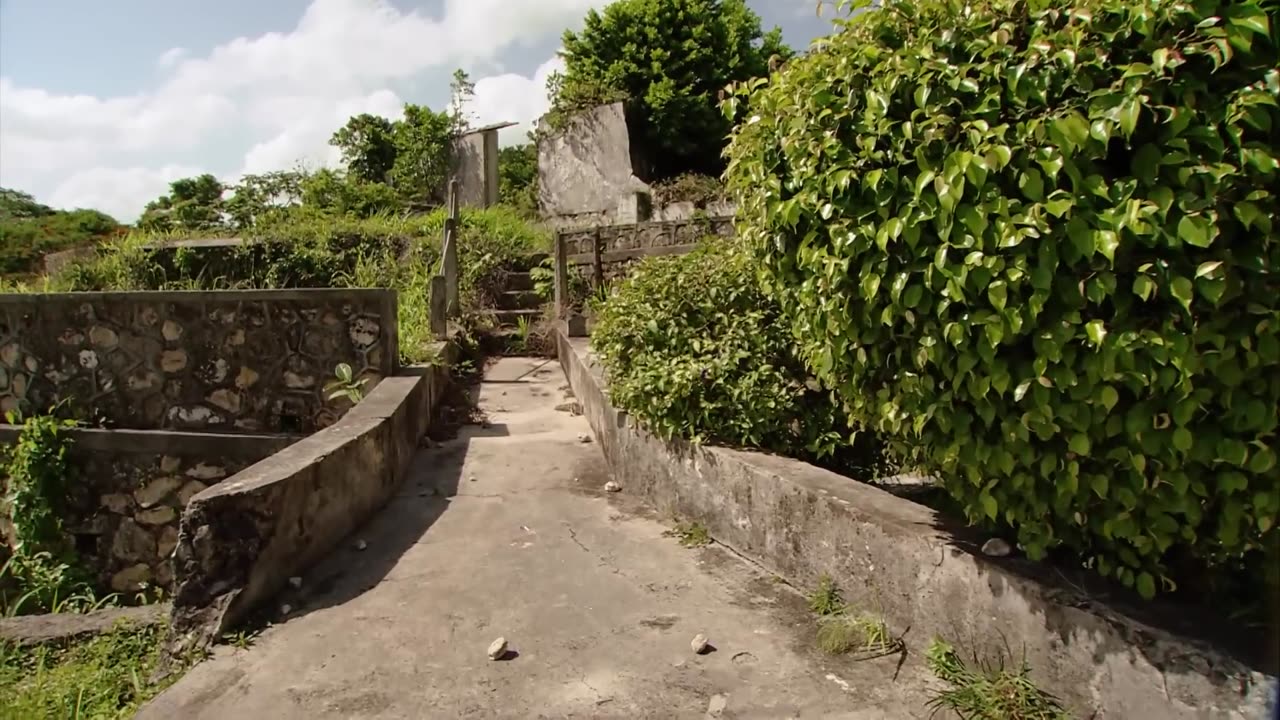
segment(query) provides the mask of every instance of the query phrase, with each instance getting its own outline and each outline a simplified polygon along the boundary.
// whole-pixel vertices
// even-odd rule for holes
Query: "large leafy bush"
[[[617,100],[630,100],[641,123],[642,145],[649,151],[657,177],[668,177],[687,171],[718,174],[723,167],[721,152],[730,124],[716,111],[717,95],[730,83],[766,74],[771,56],[789,57],[791,51],[783,45],[779,29],[763,33],[760,19],[743,0],[617,0],[600,12],[589,10],[581,32],[566,31],[563,39],[565,72],[553,85],[552,124],[582,108]]]
[[[779,321],[779,311],[755,281],[749,255],[724,240],[706,239],[700,249],[686,256],[651,258],[642,261],[615,289],[601,309],[591,340],[609,374],[611,401],[639,418],[648,428],[663,438],[679,437],[765,448],[798,455],[826,456],[845,442],[844,421],[827,392],[822,391],[793,353],[789,332]]]
[[[731,142],[729,178],[740,204],[740,228],[792,323],[812,371],[839,392],[852,418],[885,432],[903,455],[939,475],[973,521],[1012,526],[1032,558],[1064,543],[1092,558],[1097,568],[1151,595],[1174,555],[1220,564],[1261,548],[1280,511],[1277,422],[1280,388],[1280,248],[1276,235],[1280,80],[1275,1],[1080,0],[1065,5],[1044,0],[888,0],[844,22],[823,48],[792,62],[779,76],[740,91],[752,111]]]

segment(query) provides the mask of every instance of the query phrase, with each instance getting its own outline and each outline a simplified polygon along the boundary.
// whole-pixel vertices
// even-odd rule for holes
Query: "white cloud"
[[[125,220],[135,219],[146,202],[162,192],[176,168],[187,174],[210,171],[222,176],[292,167],[298,160],[331,164],[336,158],[326,139],[351,113],[368,112],[396,117],[402,104],[395,85],[429,83],[443,99],[453,67],[496,68],[500,51],[534,39],[553,37],[580,21],[588,8],[605,5],[605,0],[446,0],[441,17],[397,10],[386,0],[313,0],[291,32],[236,38],[197,58],[178,46],[157,58],[162,80],[156,89],[127,96],[60,95],[0,77],[0,185],[22,188],[57,206],[99,206]],[[523,129],[546,108],[545,77],[560,61],[552,59],[527,76],[513,72],[477,79],[473,110],[481,121],[516,120]]]
[[[480,125],[508,121],[520,122],[520,126],[500,135],[504,145],[522,142],[534,121],[549,109],[549,99],[546,92],[546,83],[549,75],[564,68],[563,59],[554,57],[539,66],[531,77],[510,73],[480,79],[475,84],[475,94],[468,108],[475,117],[475,124]]]
[[[167,192],[170,181],[199,174],[203,171],[195,166],[166,165],[158,168],[134,167],[94,167],[76,171],[58,184],[46,201],[55,207],[72,208],[81,207],[101,210],[117,218],[131,218],[141,211],[140,199],[143,204]]]
[[[158,66],[163,69],[170,68],[187,55],[187,49],[179,47],[175,47],[168,50],[161,55],[157,62]]]

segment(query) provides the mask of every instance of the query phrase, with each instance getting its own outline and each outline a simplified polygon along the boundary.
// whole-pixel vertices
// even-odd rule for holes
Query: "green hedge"
[[[1277,426],[1280,379],[1280,250],[1272,218],[1279,216],[1280,78],[1275,1],[1080,0],[1066,5],[1039,0],[885,0],[882,7],[850,18],[820,47],[772,78],[740,89],[725,110],[746,99],[752,110],[731,141],[728,180],[739,201],[739,233],[752,249],[819,379],[838,390],[851,417],[883,432],[905,458],[937,474],[975,522],[1011,526],[1031,558],[1064,543],[1148,597],[1156,591],[1171,558],[1189,556],[1204,564],[1231,563],[1262,546],[1280,511]]]
[[[664,438],[678,437],[769,449],[794,455],[825,457],[847,442],[847,424],[828,393],[821,390],[792,351],[790,335],[779,319],[779,311],[755,281],[751,258],[730,241],[708,238],[698,250],[685,256],[649,258],[638,264],[601,306],[591,341],[609,375],[611,402],[642,420],[647,428]]]

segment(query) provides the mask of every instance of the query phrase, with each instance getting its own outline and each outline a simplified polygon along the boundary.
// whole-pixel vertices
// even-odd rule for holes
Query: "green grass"
[[[868,653],[879,655],[894,652],[900,645],[899,640],[891,635],[887,625],[882,619],[865,613],[851,614],[842,612],[821,617],[817,635],[819,648],[829,654],[837,655],[851,652]]]
[[[820,576],[818,586],[808,596],[809,607],[814,613],[820,616],[830,616],[842,613],[845,607],[839,588],[829,574],[824,573]]]
[[[1007,669],[1002,661],[997,664],[975,661],[976,668],[964,662],[950,645],[936,637],[926,652],[926,662],[930,670],[947,684],[948,688],[935,694],[928,705],[935,710],[950,710],[964,720],[1070,720],[1070,716],[1053,696],[1038,688],[1029,676],[1029,668],[1025,660],[1014,670]]]
[[[695,548],[707,545],[711,542],[711,538],[706,527],[697,521],[679,521],[673,529],[663,532],[664,536],[677,538],[680,545],[689,548]]]
[[[0,720],[71,719],[130,718],[140,705],[158,693],[176,678],[175,674],[162,683],[150,683],[149,678],[158,663],[163,632],[160,628],[121,628],[87,640],[59,646],[46,645],[22,649],[7,643],[0,644]]]

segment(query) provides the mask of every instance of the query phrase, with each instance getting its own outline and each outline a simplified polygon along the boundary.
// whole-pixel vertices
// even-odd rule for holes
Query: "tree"
[[[455,134],[465,131],[470,125],[470,116],[466,109],[467,105],[474,96],[475,84],[471,82],[468,74],[461,69],[455,69],[450,87],[451,92],[450,111],[451,119],[453,123],[453,130]]]
[[[139,228],[155,231],[186,230],[211,230],[221,228],[224,224],[222,195],[227,188],[212,175],[207,173],[196,177],[175,180],[170,185],[170,192],[147,204],[137,224]]]
[[[231,188],[233,194],[223,203],[230,223],[238,229],[247,229],[261,222],[281,215],[290,208],[298,205],[302,200],[302,183],[308,176],[304,170],[278,171],[244,176],[239,184]]]
[[[396,124],[384,117],[364,113],[350,118],[347,123],[332,136],[329,143],[341,150],[343,161],[349,173],[359,180],[366,182],[387,182],[397,155],[397,148],[394,138]]]
[[[359,217],[365,217],[399,210],[402,206],[394,190],[386,184],[363,182],[347,174],[329,169],[323,169],[301,179],[300,188],[303,207],[316,209],[327,213]]]
[[[530,214],[536,210],[537,175],[537,146],[531,142],[519,145],[504,147],[499,150],[498,170],[499,176],[499,201]]]
[[[771,57],[791,57],[778,29],[763,33],[759,17],[747,7],[745,0],[618,0],[600,13],[591,9],[580,33],[567,31],[563,37],[565,73],[548,84],[554,98],[550,121],[553,126],[580,109],[625,97],[641,119],[639,137],[652,162],[656,180],[687,172],[718,175],[723,168],[721,154],[730,125],[718,109],[719,94],[728,84],[768,74]]]
[[[109,216],[96,210],[80,209],[68,211],[56,210],[36,201],[30,194],[12,189],[0,188],[0,274],[24,274],[36,272],[44,255],[61,250],[87,246],[100,242],[122,231],[120,224]]]

